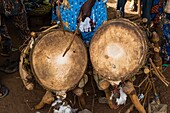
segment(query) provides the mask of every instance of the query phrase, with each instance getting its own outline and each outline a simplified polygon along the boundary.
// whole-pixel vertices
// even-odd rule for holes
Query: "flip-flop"
[[[9,91],[5,86],[0,84],[0,99],[1,99],[8,95]]]

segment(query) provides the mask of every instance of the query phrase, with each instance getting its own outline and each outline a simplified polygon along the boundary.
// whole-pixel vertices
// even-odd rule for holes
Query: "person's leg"
[[[120,10],[121,4],[121,0],[117,0],[117,3],[116,10]]]
[[[0,84],[0,99],[5,98],[3,97],[7,96],[9,91],[8,90],[4,85]]]
[[[148,24],[150,24],[151,18],[151,11],[153,0],[143,0],[142,3],[143,3],[142,12],[142,18],[147,18],[148,20]]]
[[[128,0],[118,0],[117,3],[117,8],[116,9],[121,11],[122,15],[123,18],[124,16],[124,11],[125,5],[127,1]]]
[[[20,33],[20,37],[23,43],[26,39],[27,39],[30,32],[28,26],[27,17],[25,13],[22,13],[24,14],[13,16],[10,17],[10,18],[12,22],[18,30]]]
[[[20,39],[22,43],[28,38],[29,31],[27,22],[27,18],[25,14],[21,14],[23,15],[12,16],[8,16],[8,20],[9,18],[10,20],[15,26],[20,33]],[[1,65],[0,66],[0,71],[2,71],[6,73],[13,73],[17,71],[18,69],[19,57],[18,53],[17,56],[14,57],[16,58],[8,59]],[[3,42],[3,46],[5,46],[6,43],[4,44]],[[5,38],[6,40],[7,40],[7,38]],[[4,41],[6,42],[8,41],[6,41]],[[7,45],[9,45],[8,43]]]
[[[2,50],[1,55],[4,56],[9,56],[9,52],[11,51],[11,39],[8,32],[7,27],[5,23],[5,17],[2,13],[1,16],[1,23],[0,30],[0,34],[2,38]]]

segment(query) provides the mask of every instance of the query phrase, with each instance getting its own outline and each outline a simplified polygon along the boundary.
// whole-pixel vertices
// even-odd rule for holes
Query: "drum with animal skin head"
[[[145,32],[140,29],[137,25],[130,21],[125,19],[117,19],[107,22],[98,29],[94,35],[91,41],[90,48],[90,56],[92,64],[96,72],[104,78],[108,80],[118,81],[127,79],[127,78],[131,77],[136,73],[138,72],[141,67],[145,64],[147,51],[148,51],[147,42],[147,38]]]
[[[73,33],[65,31],[65,35],[62,30],[52,30],[52,31],[42,34],[38,37],[34,46],[31,52],[30,59],[31,69],[35,77],[40,84],[45,88],[52,91],[66,91],[70,90],[75,87],[83,76],[84,73],[87,65],[87,52],[83,42],[78,36],[75,36],[75,38],[68,52],[67,52],[64,57],[63,55],[66,49],[69,45],[73,37]]]

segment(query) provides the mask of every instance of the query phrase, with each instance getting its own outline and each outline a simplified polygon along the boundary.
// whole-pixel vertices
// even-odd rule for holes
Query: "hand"
[[[80,10],[80,13],[78,17],[78,22],[84,21],[86,17],[90,17],[92,8],[94,5],[96,1],[97,0],[89,0],[85,2],[82,6]]]

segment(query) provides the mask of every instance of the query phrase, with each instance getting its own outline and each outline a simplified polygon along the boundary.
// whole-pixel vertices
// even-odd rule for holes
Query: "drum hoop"
[[[138,67],[135,68],[134,71],[133,71],[130,73],[129,73],[125,76],[119,79],[116,77],[112,77],[112,79],[109,79],[108,77],[103,77],[105,76],[101,75],[102,77],[109,80],[113,80],[113,79],[115,80],[119,80],[124,81],[134,76],[145,64],[147,60],[147,58],[148,47],[147,40],[149,39],[145,38],[140,42],[142,42],[142,45],[146,45],[145,48],[145,50],[143,51],[147,51],[142,53],[144,54],[141,56],[141,60],[142,59]],[[127,19],[121,18],[117,19],[110,20],[108,21],[98,28],[94,35],[95,37],[96,35],[101,29],[106,27],[110,24],[117,21],[118,19],[118,22],[123,22],[128,24],[132,26],[132,25],[138,29],[137,31],[140,36],[143,37],[147,37],[146,33],[140,28],[139,27],[138,25],[133,22]],[[94,40],[94,38],[92,38],[91,42],[95,41]],[[90,52],[92,48],[90,44]],[[92,67],[94,67],[95,71],[96,70],[94,66]],[[91,57],[90,58],[92,61]],[[139,39],[141,40],[141,38]],[[93,64],[92,62],[92,66]]]
[[[141,37],[147,37],[142,40],[144,44],[145,46],[146,44],[145,51],[147,52],[143,52],[143,59],[142,57],[143,61],[142,59],[141,64],[139,64],[138,68],[134,69],[134,71],[132,72],[133,73],[126,76],[122,79],[124,81],[136,75],[138,73],[136,72],[140,72],[138,71],[146,64],[148,57],[147,59],[147,54],[149,50],[148,47],[148,45],[149,41],[147,36],[146,31],[144,31],[135,23],[129,20],[125,19],[123,19],[123,20],[128,22],[132,24],[136,27],[137,27],[138,31],[140,34],[140,35],[144,35]]]
[[[32,49],[31,49],[29,57],[31,70],[33,75],[38,83],[45,89],[49,91],[55,92],[60,90],[51,89],[42,84],[37,75],[36,74],[36,73],[33,67],[33,64],[31,63],[33,59],[31,58],[33,57],[31,57],[34,51],[35,46],[39,41],[40,39],[41,41],[42,37],[49,33],[53,32],[57,30],[58,31],[64,31],[61,29],[53,29],[48,31],[44,33],[42,33],[40,34],[35,41],[35,42]],[[85,72],[86,72],[88,60],[87,55],[87,48],[86,48],[84,43],[83,42],[80,38],[78,38],[82,44],[86,54],[85,56],[86,58],[86,66],[84,71],[82,75],[83,78]],[[70,88],[65,90],[66,89],[62,89],[66,91],[66,92],[71,90],[75,88],[78,84],[79,83],[78,81],[78,83],[74,85],[74,86]],[[72,32],[64,30],[67,32],[72,33]],[[76,36],[78,37],[80,36]],[[80,80],[81,80],[80,78],[79,82]]]

